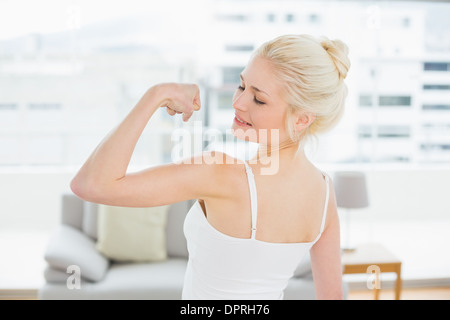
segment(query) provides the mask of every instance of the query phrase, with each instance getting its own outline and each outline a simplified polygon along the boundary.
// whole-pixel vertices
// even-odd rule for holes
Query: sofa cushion
[[[97,248],[102,254],[111,259],[117,261],[131,261],[135,262],[156,261],[166,260],[167,256],[166,243],[166,230],[167,212],[168,206],[164,206],[148,208],[135,208],[99,205],[98,212],[98,237]]]
[[[284,291],[284,295],[283,300],[314,300],[316,297],[316,293],[313,278],[291,278],[288,284]]]
[[[84,234],[79,230],[69,226],[64,225],[60,225],[51,235],[44,257],[52,268],[66,272],[68,267],[72,265],[78,266],[81,271],[81,277],[93,281],[98,281],[103,278],[109,266],[109,261],[98,252],[95,247],[95,242]]]
[[[44,270],[44,278],[47,282],[56,283],[66,283],[70,274],[64,271],[47,266]]]
[[[61,206],[62,213],[61,218],[61,223],[65,225],[70,226],[79,230],[83,229],[82,228],[83,214],[83,200],[82,200],[73,194],[63,194],[61,201],[62,201]]]
[[[187,264],[187,260],[174,258],[159,262],[147,263],[113,263],[105,279],[97,288],[98,293],[105,299],[111,298],[118,299],[181,299],[184,277]]]
[[[82,231],[94,240],[97,240],[98,236],[98,204],[85,201],[84,202],[83,211]]]
[[[187,244],[186,239],[184,235],[183,228],[184,222],[186,215],[190,208],[193,202],[191,201],[185,201],[177,203],[171,205],[168,212],[167,221],[166,231],[167,235],[167,252],[169,257],[188,258]]]
[[[39,298],[43,300],[55,299],[59,300],[64,299],[92,299],[103,300],[107,299],[120,300],[135,300],[139,299],[154,300],[160,299],[167,300],[181,300],[184,277],[187,263],[187,259],[176,259],[174,258],[159,262],[143,263],[113,263],[102,281],[95,283],[86,281],[81,283],[81,287],[76,290],[72,290],[68,289],[65,283],[51,283],[47,282],[39,291]]]

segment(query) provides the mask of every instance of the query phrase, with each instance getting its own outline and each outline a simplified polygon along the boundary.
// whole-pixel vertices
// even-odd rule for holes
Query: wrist
[[[167,101],[169,100],[168,89],[168,84],[164,83],[160,83],[162,84],[157,84],[153,86],[149,89],[148,90],[145,95],[150,101],[153,101],[152,105],[154,105],[156,110],[167,105]]]

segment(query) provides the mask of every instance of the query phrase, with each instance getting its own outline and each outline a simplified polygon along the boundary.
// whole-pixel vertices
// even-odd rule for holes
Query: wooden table
[[[379,298],[379,292],[381,287],[381,283],[379,277],[380,273],[385,272],[393,272],[397,274],[397,277],[395,285],[395,299],[399,301],[402,287],[401,272],[401,261],[383,246],[379,244],[366,244],[357,247],[354,251],[345,251],[342,255],[342,260],[344,267],[344,274],[367,273],[369,278],[367,282],[368,288],[374,290],[375,298],[377,301]]]

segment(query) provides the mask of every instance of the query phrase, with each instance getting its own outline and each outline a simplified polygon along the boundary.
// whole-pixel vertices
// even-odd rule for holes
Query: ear
[[[296,133],[300,133],[304,131],[306,129],[315,121],[316,117],[315,113],[307,112],[303,111],[298,113],[295,118],[294,127]]]

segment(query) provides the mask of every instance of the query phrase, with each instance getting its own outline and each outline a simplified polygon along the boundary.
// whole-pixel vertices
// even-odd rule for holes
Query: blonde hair
[[[285,90],[285,99],[289,106],[286,126],[289,131],[291,139],[297,142],[308,136],[313,136],[329,130],[337,124],[343,114],[345,101],[347,94],[347,88],[344,82],[350,66],[350,61],[348,57],[348,46],[339,40],[330,40],[325,37],[316,38],[309,35],[284,35],[265,43],[257,49],[253,56],[268,59],[274,67],[276,77],[280,82]],[[309,112],[315,115],[315,119],[304,132],[298,133],[293,129],[293,116],[300,111]]]

